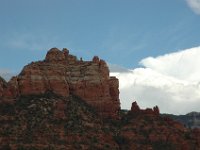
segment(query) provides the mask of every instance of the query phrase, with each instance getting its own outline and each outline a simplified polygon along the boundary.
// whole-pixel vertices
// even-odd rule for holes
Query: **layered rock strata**
[[[119,92],[118,88],[119,86],[118,79],[114,77],[109,77],[109,70],[107,65],[104,60],[102,60],[95,56],[92,61],[83,61],[82,58],[79,61],[75,56],[71,55],[67,49],[60,50],[56,48],[51,48],[48,52],[45,59],[43,61],[33,62],[24,67],[20,74],[17,76],[12,78],[7,84],[7,86],[3,86],[2,82],[0,82],[0,95],[1,99],[12,99],[16,98],[20,96],[29,95],[34,95],[43,94],[47,92],[52,92],[62,96],[67,97],[71,94],[78,96],[84,100],[98,111],[101,116],[106,117],[117,118],[120,107],[119,96]]]

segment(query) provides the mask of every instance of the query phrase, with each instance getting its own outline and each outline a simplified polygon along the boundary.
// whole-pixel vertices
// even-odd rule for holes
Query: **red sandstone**
[[[65,49],[61,51],[57,48],[53,48],[48,51],[45,60],[31,63],[24,67],[20,74],[9,81],[7,87],[2,87],[2,81],[0,81],[0,97],[5,98],[14,98],[18,97],[22,95],[41,94],[51,91],[59,95],[67,97],[71,94],[79,96],[89,104],[97,109],[100,114],[106,117],[117,118],[118,116],[118,111],[120,110],[119,93],[118,87],[119,87],[118,79],[114,77],[109,77],[109,70],[107,64],[102,60],[95,56],[92,61],[85,61],[79,60],[73,55],[69,54],[69,50]]]

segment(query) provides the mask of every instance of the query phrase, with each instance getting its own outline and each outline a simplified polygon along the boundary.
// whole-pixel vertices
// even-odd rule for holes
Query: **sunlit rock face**
[[[0,96],[6,98],[15,98],[23,95],[42,94],[48,92],[52,92],[62,96],[67,97],[71,94],[81,97],[84,100],[90,105],[94,106],[94,107],[102,116],[116,118],[118,117],[118,112],[120,108],[119,97],[119,92],[118,88],[119,86],[118,79],[114,77],[109,77],[109,70],[107,65],[104,60],[102,60],[95,56],[92,61],[83,61],[82,59],[78,60],[76,56],[69,54],[69,49],[68,51],[65,47],[62,51],[56,48],[53,48],[48,51],[44,60],[42,61],[33,62],[24,67],[20,74],[18,76],[14,77],[8,82],[8,86],[3,88],[1,82],[0,92]]]

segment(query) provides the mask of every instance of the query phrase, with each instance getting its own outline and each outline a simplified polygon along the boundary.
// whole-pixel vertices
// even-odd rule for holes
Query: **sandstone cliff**
[[[43,94],[50,91],[56,94],[67,97],[72,94],[80,97],[96,109],[102,116],[107,117],[118,118],[118,112],[120,109],[119,94],[118,85],[119,87],[118,79],[114,77],[109,77],[109,70],[106,63],[102,60],[95,56],[92,61],[88,61],[78,60],[75,56],[71,55],[67,49],[60,50],[56,48],[51,48],[48,52],[45,59],[43,61],[33,62],[24,67],[20,74],[18,76],[14,77],[8,82],[8,86],[4,88],[0,87],[0,96],[5,99],[5,98],[9,99],[16,98],[20,96],[36,94]]]

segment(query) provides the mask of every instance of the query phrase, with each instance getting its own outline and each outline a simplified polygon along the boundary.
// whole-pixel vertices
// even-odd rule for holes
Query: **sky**
[[[111,72],[119,77],[120,83],[120,96],[122,108],[129,109],[132,101],[137,100],[141,107],[150,107],[155,104],[159,106],[162,112],[181,114],[191,111],[200,111],[196,104],[200,104],[199,88],[200,78],[198,68],[199,64],[200,52],[200,0],[168,0],[164,1],[158,0],[33,0],[20,0],[16,1],[8,0],[0,0],[0,75],[8,80],[13,75],[18,74],[25,65],[32,61],[40,60],[44,59],[46,53],[51,47],[64,48],[68,48],[71,53],[86,60],[91,60],[95,54],[109,63]],[[128,75],[130,76],[129,82],[123,78]],[[177,110],[177,104],[181,104],[181,108]]]

